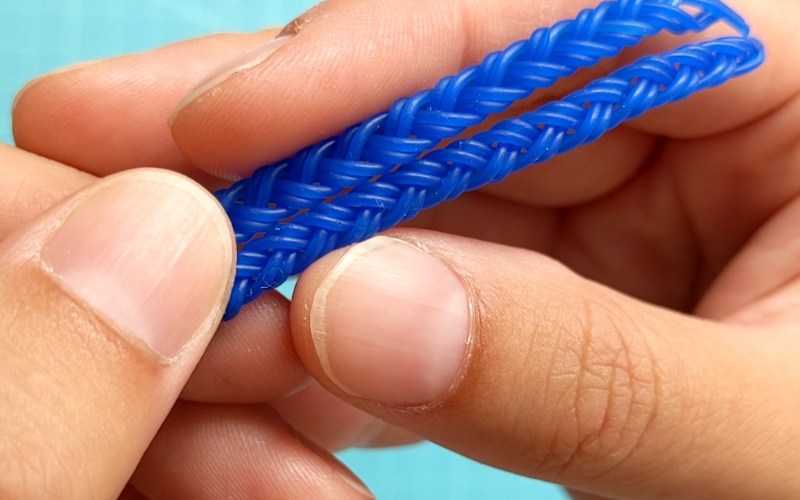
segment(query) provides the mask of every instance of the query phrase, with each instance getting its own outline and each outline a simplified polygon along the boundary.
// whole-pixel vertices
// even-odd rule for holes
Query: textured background
[[[314,4],[313,0],[147,0],[1,0],[0,5],[0,109],[7,110],[0,115],[0,141],[12,143],[9,111],[16,91],[28,80],[62,66],[76,62],[148,50],[170,42],[222,31],[253,31],[269,26],[281,26]],[[559,500],[568,498],[561,490],[552,486],[497,471],[462,458],[433,445],[425,444],[397,450],[377,451],[352,451],[341,454],[341,458],[361,476],[381,500],[518,499]]]

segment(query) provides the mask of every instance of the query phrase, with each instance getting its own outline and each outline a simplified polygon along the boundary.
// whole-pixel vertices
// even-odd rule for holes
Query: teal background
[[[60,67],[77,62],[148,50],[170,42],[222,31],[253,31],[286,23],[316,2],[312,0],[117,0],[0,0],[0,109],[6,110],[0,117],[0,141],[12,144],[10,110],[14,95],[30,79]],[[458,456],[432,444],[424,444],[400,449],[377,451],[350,451],[340,454],[341,459],[363,478],[381,500],[519,499],[562,500],[569,498],[559,489],[546,484],[494,470]]]

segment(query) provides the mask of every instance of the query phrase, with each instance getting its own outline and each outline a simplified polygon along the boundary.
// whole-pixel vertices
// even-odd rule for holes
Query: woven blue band
[[[436,87],[397,101],[389,110],[352,127],[340,135],[302,150],[293,157],[258,169],[253,176],[215,194],[230,216],[240,247],[235,282],[225,319],[232,319],[244,305],[303,270],[320,257],[336,249],[359,242],[416,216],[420,211],[506,177],[512,173],[594,141],[613,128],[651,109],[680,100],[758,68],[765,58],[762,44],[751,36],[744,20],[719,0],[615,0],[581,12],[575,20],[562,21],[485,58],[482,63],[440,80]],[[584,67],[589,67],[663,31],[678,34],[703,31],[717,22],[725,22],[741,34],[682,47],[666,54],[645,57],[567,97],[516,118],[503,120],[487,131],[436,150],[442,140],[453,138],[523,99]]]

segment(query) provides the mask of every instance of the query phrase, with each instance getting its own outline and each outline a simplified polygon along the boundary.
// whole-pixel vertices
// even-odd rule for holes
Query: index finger
[[[172,132],[179,147],[192,161],[208,172],[246,175],[258,166],[279,160],[306,145],[336,134],[348,126],[388,108],[395,99],[432,86],[440,79],[517,40],[527,38],[534,29],[573,17],[580,9],[598,4],[591,0],[564,0],[554,3],[525,3],[514,0],[430,2],[424,0],[372,2],[353,0],[329,0],[301,17],[287,29],[297,34],[266,57],[262,49],[254,51],[254,58],[215,74],[185,99],[172,119]],[[696,138],[744,125],[782,104],[800,88],[800,76],[789,69],[797,66],[800,43],[794,33],[794,21],[800,18],[800,5],[787,1],[734,0],[729,4],[749,22],[755,34],[764,41],[771,60],[756,74],[649,115],[633,126],[652,134]],[[634,55],[677,45],[670,37],[659,37],[610,64],[620,64]]]

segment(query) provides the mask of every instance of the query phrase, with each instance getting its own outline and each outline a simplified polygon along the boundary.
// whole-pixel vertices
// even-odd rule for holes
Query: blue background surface
[[[254,31],[270,26],[281,26],[316,2],[312,0],[151,0],[1,0],[0,5],[0,108],[7,110],[0,115],[0,141],[12,143],[10,110],[14,95],[28,80],[57,68],[77,62],[148,50],[170,42],[222,31]],[[344,462],[363,478],[381,500],[520,499],[563,500],[568,498],[559,488],[494,470],[458,456],[431,444],[425,444],[400,449],[377,451],[350,451],[340,454]]]

